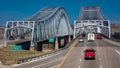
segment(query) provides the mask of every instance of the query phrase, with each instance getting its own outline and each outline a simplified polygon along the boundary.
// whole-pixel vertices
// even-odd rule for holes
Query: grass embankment
[[[19,60],[23,58],[26,58],[39,55],[47,53],[48,52],[45,52],[33,51],[25,50],[15,51],[11,50],[11,46],[9,46],[5,48],[0,48],[0,60],[3,64],[7,64],[8,65],[18,63],[18,59]],[[50,51],[49,50],[49,52],[50,52]]]

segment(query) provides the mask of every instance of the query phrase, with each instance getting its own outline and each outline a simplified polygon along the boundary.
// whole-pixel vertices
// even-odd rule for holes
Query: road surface
[[[39,58],[38,61],[31,62],[27,63],[19,64],[21,65],[11,66],[14,68],[59,68],[58,66],[60,63],[61,65],[61,67],[60,68],[120,68],[120,44],[115,45],[115,43],[114,45],[115,41],[112,45],[112,42],[109,41],[105,41],[108,39],[97,39],[93,42],[88,42],[86,38],[83,43],[79,43],[72,45],[69,49],[63,50],[59,52],[58,52],[54,55],[45,59],[40,60]],[[84,60],[84,50],[87,48],[94,48],[96,51],[96,56],[95,60]],[[77,39],[76,42],[78,41]]]
[[[54,54],[50,56],[41,58],[42,59],[38,59],[31,62],[27,62],[25,63],[12,65],[12,67],[10,68],[50,68],[57,67],[57,66],[60,62],[62,58],[63,58],[67,51],[67,48],[66,50],[62,50],[58,52],[57,52]]]
[[[76,46],[74,48],[70,53],[66,60],[65,61],[61,66],[61,68],[120,68],[120,46],[112,44],[108,42],[104,41],[104,39],[100,40],[102,39],[97,39],[93,42],[89,42],[86,40],[85,39],[84,43],[80,43]],[[87,48],[94,48],[96,51],[96,59],[94,60],[84,60],[84,50]]]

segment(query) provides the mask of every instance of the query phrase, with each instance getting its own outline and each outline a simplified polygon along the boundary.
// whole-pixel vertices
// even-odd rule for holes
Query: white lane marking
[[[77,67],[80,68],[80,65]]]
[[[100,68],[102,68],[102,65],[100,65]]]
[[[31,67],[31,68],[35,68],[39,67],[40,68],[41,66],[49,64],[57,61],[62,59],[64,57],[60,57],[60,58],[54,60],[47,63],[46,63],[39,65]]]
[[[52,55],[48,56],[49,57],[41,58],[41,57],[35,60],[34,60],[27,62],[19,64],[14,64],[12,65],[13,67],[22,65],[23,64],[28,64],[34,62],[35,62],[46,59],[46,58],[50,58],[54,56],[58,55],[62,52]]]
[[[58,65],[54,65],[56,66],[49,67],[52,68],[57,68]]]
[[[83,59],[80,59],[80,63],[82,60]]]
[[[120,56],[120,52],[119,51],[115,49],[115,50]]]

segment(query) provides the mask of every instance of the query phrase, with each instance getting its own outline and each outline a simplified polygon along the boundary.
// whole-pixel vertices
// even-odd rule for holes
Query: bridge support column
[[[37,47],[37,43],[33,43],[32,45],[31,43],[30,50],[31,51],[35,51]]]
[[[58,38],[56,38],[55,41],[55,49],[56,51],[59,47],[58,42]]]
[[[69,34],[69,38],[68,43],[72,42],[71,41],[71,36]]]
[[[69,37],[65,36],[64,41],[64,46],[66,46],[68,42],[68,38]]]
[[[71,35],[71,41],[73,39],[73,35]]]
[[[37,51],[43,51],[43,46],[42,48],[43,43],[42,42],[38,42],[37,45],[37,49],[36,47]]]

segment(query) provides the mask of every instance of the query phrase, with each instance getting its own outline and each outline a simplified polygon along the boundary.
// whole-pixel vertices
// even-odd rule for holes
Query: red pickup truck
[[[97,52],[93,49],[87,49],[83,52],[85,52],[85,60],[88,59],[95,59],[95,52]]]

